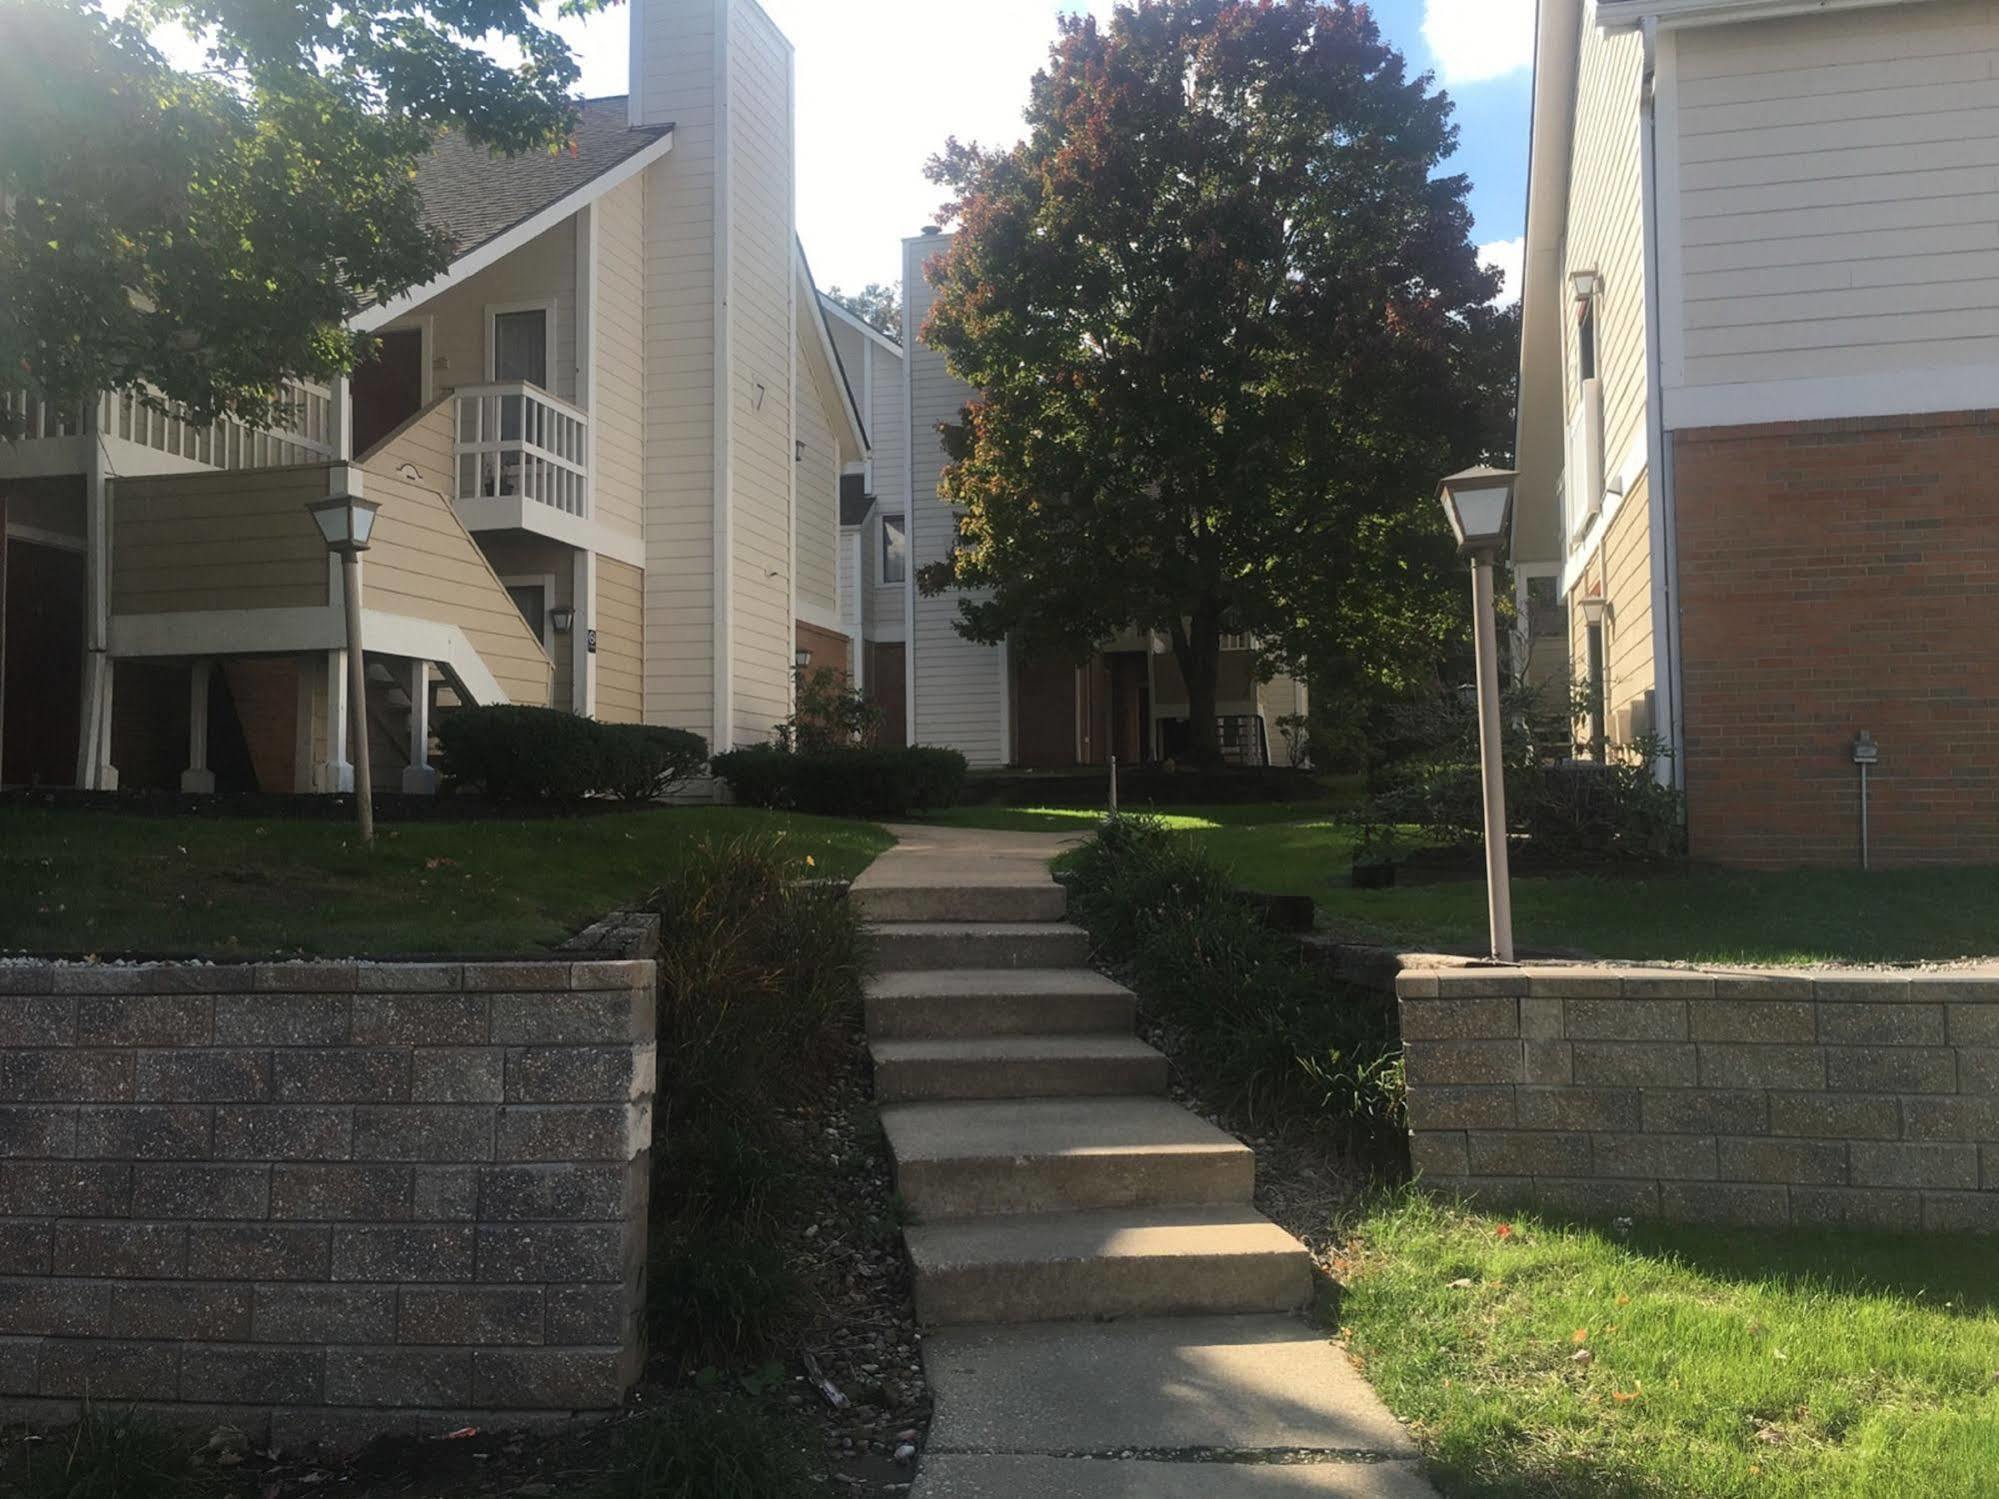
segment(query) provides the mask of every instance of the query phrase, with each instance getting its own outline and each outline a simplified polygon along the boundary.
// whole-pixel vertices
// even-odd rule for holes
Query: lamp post
[[[1516,474],[1512,471],[1477,466],[1446,477],[1438,490],[1462,555],[1470,560],[1472,570],[1485,845],[1486,849],[1491,956],[1502,963],[1514,961],[1493,584],[1493,568],[1506,539]]]
[[[373,842],[372,788],[366,720],[366,689],[361,620],[360,554],[368,549],[379,505],[344,492],[307,505],[331,552],[340,557],[348,657],[350,738],[361,841],[366,845]]]

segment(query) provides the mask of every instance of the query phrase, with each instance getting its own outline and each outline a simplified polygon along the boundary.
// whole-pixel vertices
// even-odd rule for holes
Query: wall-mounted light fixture
[[[802,463],[805,456],[807,444],[803,439],[795,441],[795,462]]]
[[[1601,291],[1602,279],[1598,270],[1591,268],[1571,272],[1570,277],[1575,299],[1579,302],[1587,301],[1597,296]]]
[[[570,634],[574,626],[576,611],[572,605],[557,605],[550,609],[550,621],[555,633],[562,635]]]
[[[805,648],[800,648],[795,651],[795,666],[800,669],[809,668],[812,661],[811,652]]]

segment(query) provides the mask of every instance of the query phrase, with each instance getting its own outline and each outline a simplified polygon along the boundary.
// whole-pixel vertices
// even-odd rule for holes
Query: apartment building
[[[0,782],[321,792],[351,788],[347,714],[364,712],[379,786],[430,789],[428,716],[451,703],[524,703],[692,729],[718,747],[759,741],[790,711],[796,663],[849,656],[840,614],[840,476],[867,458],[868,436],[796,235],[792,47],[753,0],[633,0],[631,94],[585,102],[572,151],[506,160],[445,137],[420,171],[426,212],[452,235],[457,255],[445,276],[357,319],[381,338],[377,358],[334,388],[297,387],[286,430],[260,433],[227,421],[199,428],[129,392],[109,392],[80,413],[23,407],[28,437],[0,451]],[[363,572],[367,702],[349,704],[339,580],[306,505],[345,492],[381,505]]]
[[[1566,659],[1601,688],[1610,739],[1659,738],[1661,773],[1684,785],[1693,856],[1748,865],[1854,864],[1865,836],[1875,863],[1988,862],[1999,857],[1998,493],[1991,482],[1999,403],[1999,110],[1999,7],[1969,0],[1542,0],[1537,28],[1513,557],[1525,618],[1545,621],[1533,660]],[[1874,745],[1864,805],[1859,764]]]

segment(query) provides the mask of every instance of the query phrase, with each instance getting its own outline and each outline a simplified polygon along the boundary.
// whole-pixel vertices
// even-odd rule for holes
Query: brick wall
[[[1556,1210],[1740,1223],[1999,1230],[1999,974],[1758,976],[1655,969],[1491,968],[1403,972],[1396,981],[1406,1054],[1413,1163],[1430,1186],[1538,1203]]]
[[[1680,432],[1674,450],[1682,625],[1689,833],[1694,856],[1751,865],[1850,864],[1857,859],[1858,791],[1849,745],[1857,729],[1872,732],[1882,749],[1871,787],[1872,847],[1881,864],[1999,860],[1999,637],[1992,625],[1999,594],[1999,421],[1992,412]]]
[[[83,1399],[192,1404],[280,1442],[326,1433],[449,1429],[465,1418],[616,1406],[641,1363],[644,1231],[654,1069],[652,960],[590,960],[466,964],[306,963],[256,965],[0,963],[0,1405],[16,1416],[59,1419]]]
[[[795,639],[797,649],[809,655],[808,670],[830,669],[846,674],[850,666],[850,643],[848,637],[837,632],[802,621],[795,621]]]

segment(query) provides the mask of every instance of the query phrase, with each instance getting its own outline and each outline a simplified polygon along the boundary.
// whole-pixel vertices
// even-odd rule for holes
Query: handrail
[[[460,501],[514,496],[529,499],[580,518],[589,513],[588,414],[529,382],[504,382],[459,388],[455,393],[456,496]]]
[[[129,389],[102,393],[97,402],[98,431],[103,435],[219,469],[242,469],[293,465],[332,457],[332,402],[329,388],[301,380],[282,385],[285,426],[258,429],[229,416],[198,424],[186,416],[184,407],[155,395]],[[15,391],[0,393],[0,408],[20,422],[22,440],[80,437],[84,434],[84,408],[62,408]]]

